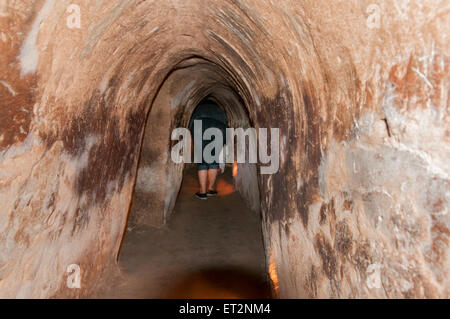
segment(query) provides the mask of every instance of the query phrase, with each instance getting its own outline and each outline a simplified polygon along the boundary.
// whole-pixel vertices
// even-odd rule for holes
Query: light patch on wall
[[[128,7],[134,3],[134,0],[127,0],[129,1],[121,0],[116,0],[112,10],[106,14],[102,15],[102,18],[98,20],[97,24],[90,27],[91,32],[87,41],[87,43],[82,52],[79,59],[83,59],[90,55],[96,45],[103,35],[108,29],[120,16]]]
[[[446,130],[445,121],[440,119],[435,110],[410,110],[406,112],[384,105],[384,111],[389,122],[390,130],[395,138],[389,138],[385,127],[382,131],[380,114],[370,112],[366,112],[358,119],[354,121],[354,128],[355,138],[340,143],[332,142],[327,154],[322,157],[321,164],[319,168],[319,181],[322,196],[329,196],[328,192],[338,189],[342,186],[347,187],[353,183],[359,184],[367,191],[369,187],[368,178],[380,187],[387,185],[386,172],[390,170],[391,174],[401,176],[406,169],[413,168],[411,173],[422,175],[426,173],[439,179],[448,180],[450,175],[449,150],[442,147],[439,141],[445,140]],[[403,166],[402,170],[394,169],[395,164],[398,167]],[[384,166],[380,166],[380,162],[384,162]],[[375,190],[373,184],[370,190]],[[336,182],[330,189],[332,182]],[[421,167],[418,171],[416,166]]]
[[[38,14],[32,26],[31,30],[26,38],[23,46],[20,53],[19,58],[21,66],[21,77],[31,73],[35,73],[37,68],[39,56],[37,45],[38,36],[40,27],[41,24],[44,20],[50,13],[53,8],[54,0],[46,0],[43,7]]]
[[[149,166],[144,166],[140,168],[139,169],[136,185],[136,189],[141,191],[148,192],[152,192],[156,189],[160,188],[162,186],[158,184],[159,178],[158,171]]]
[[[302,186],[303,186],[304,182],[301,176],[299,176],[301,175],[297,176],[296,187],[297,185],[297,191],[299,191]]]
[[[103,94],[105,93],[108,87],[108,85],[111,75],[113,71],[113,68],[107,72],[101,82],[100,87],[100,93]]]
[[[381,275],[380,273],[381,265],[377,263],[369,265],[369,266],[366,271],[368,275],[366,281],[366,285],[367,285],[369,289],[380,289],[382,285],[381,284]]]
[[[269,208],[271,205],[273,197],[273,193],[272,180],[273,175],[268,175],[268,177],[266,181],[266,189],[268,190],[268,194],[266,196],[266,204]]]
[[[8,9],[8,2],[6,1],[0,1],[0,17],[5,17],[9,16]]]
[[[272,72],[267,66],[263,64],[263,66],[266,76],[267,80],[273,85],[275,82],[274,76]]]
[[[132,81],[135,77],[136,71],[138,70],[133,70],[126,78],[125,82],[122,89],[128,89],[129,86]]]
[[[171,104],[171,108],[172,110],[175,109],[182,104],[183,104],[187,101],[189,97],[189,93],[195,85],[196,84],[196,80],[193,80],[180,92],[172,99]]]
[[[88,166],[89,162],[89,155],[91,150],[93,146],[99,142],[100,138],[100,136],[96,135],[92,135],[87,137],[85,143],[86,147],[84,151],[76,162],[76,168],[77,172],[80,172]]]
[[[433,108],[407,110],[400,110],[394,105],[393,101],[395,97],[392,86],[388,86],[386,95],[383,100],[383,110],[389,125],[390,131],[396,139],[392,142],[397,148],[415,155],[424,160],[428,165],[428,169],[431,173],[447,179],[450,174],[450,163],[448,160],[450,153],[448,148],[443,148],[441,142],[446,139],[447,134],[446,113],[447,107],[445,103],[439,107]]]
[[[8,89],[8,90],[14,97],[17,94],[15,90],[6,82],[4,81],[0,81],[0,85],[1,84]]]
[[[410,282],[406,280],[402,280],[401,283],[401,288],[402,292],[406,292],[413,288],[413,284]]]
[[[42,145],[41,144],[41,140],[33,134],[31,132],[22,143],[17,145],[14,145],[10,147],[0,151],[0,162],[3,162],[9,159],[11,159],[15,157],[20,156],[30,151],[33,147]]]
[[[171,202],[172,204],[172,199],[175,192],[173,188],[171,189],[170,189],[168,194],[165,199],[164,217],[166,218],[168,212],[170,207]]]
[[[151,30],[149,34],[150,35],[154,33],[158,30],[159,30],[159,26],[157,26]]]
[[[280,74],[280,80],[283,86],[284,87],[288,87],[288,86],[286,82],[286,80],[283,74]]]
[[[284,164],[285,160],[286,149],[287,137],[284,135],[282,138],[280,146],[281,163]]]
[[[0,37],[2,41],[6,43],[7,42],[7,38],[5,33],[1,32],[0,33]]]
[[[254,89],[252,89],[253,93],[253,96],[255,100],[256,105],[259,107],[261,107],[261,103],[258,95]]]

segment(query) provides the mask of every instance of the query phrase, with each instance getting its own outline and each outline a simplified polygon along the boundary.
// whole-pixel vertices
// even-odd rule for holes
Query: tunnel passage
[[[171,215],[163,227],[157,228],[139,224],[127,229],[119,258],[119,265],[122,270],[122,276],[112,286],[110,283],[104,286],[100,298],[202,298],[267,298],[272,296],[266,269],[260,216],[249,209],[235,188],[231,169],[227,168],[224,174],[220,174],[217,180],[218,195],[205,201],[197,199],[194,195],[198,190],[197,170],[194,166],[187,164],[183,176],[183,182]]]
[[[132,227],[140,225],[162,226],[170,216],[175,204],[182,180],[184,163],[174,163],[171,158],[172,148],[177,141],[172,140],[172,133],[177,127],[189,128],[189,123],[195,109],[200,102],[207,98],[213,100],[225,111],[230,127],[241,127],[246,129],[252,126],[245,104],[239,93],[236,83],[228,73],[215,64],[207,60],[196,57],[187,59],[178,64],[165,80],[154,101],[147,121],[142,146],[136,185],[134,196],[139,198],[139,205],[133,206],[129,216],[129,223]],[[237,168],[242,173],[235,176],[235,187],[245,199],[250,208],[259,214],[259,191],[256,170],[256,164],[240,163]]]
[[[216,298],[224,297],[259,298],[271,296],[267,280],[259,204],[259,191],[255,164],[239,164],[234,172],[228,166],[224,175],[219,174],[217,185],[218,197],[201,203],[194,195],[198,190],[195,164],[174,163],[171,157],[171,149],[175,143],[171,139],[172,130],[179,127],[189,128],[193,115],[201,103],[207,100],[217,105],[222,111],[228,126],[250,127],[250,120],[243,102],[226,73],[217,66],[205,60],[196,58],[184,61],[166,79],[153,103],[146,125],[134,194],[126,232],[119,257],[119,264],[126,274],[123,281],[112,291],[106,292],[103,296],[123,297]],[[235,194],[236,190],[242,195]]]
[[[449,203],[448,130],[449,44],[447,40],[449,17],[445,3],[428,1],[389,2],[288,0],[284,1],[239,0],[175,1],[72,1],[79,6],[81,27],[74,27],[65,1],[44,0],[32,1],[3,1],[0,6],[0,120],[0,297],[77,297],[90,295],[104,278],[117,268],[117,256],[129,216],[131,222],[155,224],[168,220],[182,171],[180,167],[169,167],[169,185],[152,205],[165,214],[128,214],[137,175],[146,122],[160,113],[162,125],[147,125],[160,135],[176,125],[185,126],[192,108],[204,94],[214,93],[226,105],[243,105],[228,110],[237,127],[280,128],[280,171],[275,175],[257,176],[260,200],[245,184],[239,189],[248,204],[259,202],[268,268],[277,282],[279,297],[331,298],[360,298],[449,297]],[[67,288],[67,266],[75,264],[82,268],[81,289]],[[185,89],[195,91],[184,104],[168,99]],[[161,172],[165,160],[149,152],[154,172]],[[189,85],[193,75],[203,73],[210,85]],[[239,111],[247,114],[250,123],[240,123]]]

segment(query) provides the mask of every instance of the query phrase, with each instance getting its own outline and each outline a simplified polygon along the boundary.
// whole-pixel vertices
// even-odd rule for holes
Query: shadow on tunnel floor
[[[188,274],[174,281],[172,285],[162,294],[161,298],[170,299],[267,299],[272,297],[268,283],[262,279],[259,275],[255,274],[250,271],[236,267],[213,267],[199,270]]]

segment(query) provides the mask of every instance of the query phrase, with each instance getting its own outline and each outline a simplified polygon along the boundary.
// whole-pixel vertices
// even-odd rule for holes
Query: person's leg
[[[208,195],[213,195],[213,196],[217,194],[216,189],[216,179],[220,172],[220,167],[219,162],[220,150],[216,155],[215,148],[213,152],[214,159],[213,163],[209,164],[208,167]]]
[[[215,191],[216,189],[216,179],[219,173],[220,168],[213,168],[208,170],[208,191]]]
[[[198,176],[200,187],[200,194],[204,194],[207,193],[207,186],[208,170],[206,169],[199,169],[198,172]]]

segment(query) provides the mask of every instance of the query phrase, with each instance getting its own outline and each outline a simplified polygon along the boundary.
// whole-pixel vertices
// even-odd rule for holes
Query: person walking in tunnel
[[[197,147],[202,154],[201,159],[197,164],[198,178],[200,186],[200,190],[195,195],[200,199],[205,200],[209,197],[217,196],[216,183],[217,177],[221,169],[220,158],[223,147],[226,137],[227,120],[225,112],[222,109],[217,103],[210,99],[204,99],[195,109],[190,121],[189,127],[194,137],[194,149]],[[222,141],[219,141],[220,145],[220,149],[216,148],[212,150],[213,161],[211,162],[205,159],[203,155],[206,146],[216,140],[214,135],[211,139],[205,139],[205,131],[212,128],[219,129],[222,133]],[[195,137],[195,121],[199,121],[197,124],[201,123],[201,138],[197,141]]]

